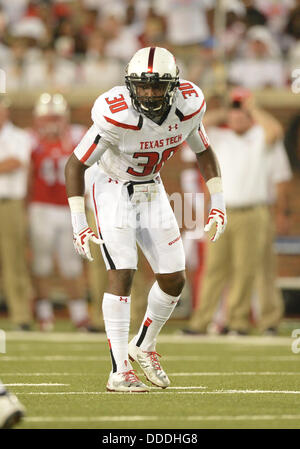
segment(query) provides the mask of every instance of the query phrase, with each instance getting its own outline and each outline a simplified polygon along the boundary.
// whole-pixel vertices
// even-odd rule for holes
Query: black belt
[[[132,194],[133,196],[134,189],[134,185],[149,184],[155,184],[155,180],[151,180],[149,181],[145,181],[139,182],[131,181],[127,183],[126,182],[129,197],[131,198]]]

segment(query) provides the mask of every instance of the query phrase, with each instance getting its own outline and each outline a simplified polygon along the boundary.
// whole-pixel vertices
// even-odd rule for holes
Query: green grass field
[[[137,429],[142,428],[154,429],[165,428],[179,429],[224,428],[300,428],[300,354],[294,354],[291,349],[292,339],[288,329],[289,336],[271,337],[183,337],[174,332],[178,325],[171,324],[160,337],[157,349],[163,356],[161,361],[171,380],[171,387],[166,390],[151,388],[150,393],[137,394],[107,393],[105,388],[110,366],[110,360],[105,336],[101,334],[81,334],[73,332],[57,332],[50,334],[35,332],[24,333],[8,331],[6,353],[0,355],[0,379],[16,394],[27,409],[27,416],[17,428],[102,428],[106,429],[121,428]]]

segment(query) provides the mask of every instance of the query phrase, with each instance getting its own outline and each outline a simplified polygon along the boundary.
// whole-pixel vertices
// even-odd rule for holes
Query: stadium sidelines
[[[174,335],[159,335],[159,343],[194,344],[202,343],[223,344],[235,343],[240,344],[264,346],[278,346],[291,344],[293,340],[291,337],[282,337],[274,336],[270,337],[266,336],[221,336],[210,335],[196,336]],[[52,333],[54,334],[39,332],[30,332],[6,331],[6,337],[8,341],[27,341],[50,342],[57,342],[74,343],[78,342],[83,343],[89,343],[93,342],[98,343],[100,342],[107,343],[107,338],[105,334],[89,334],[69,332],[70,333]]]

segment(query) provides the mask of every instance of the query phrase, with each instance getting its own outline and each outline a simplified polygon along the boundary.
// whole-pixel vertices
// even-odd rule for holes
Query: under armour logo
[[[169,131],[173,131],[171,130],[173,129],[177,130],[178,128],[178,124],[176,124],[173,126],[169,125]]]
[[[122,298],[124,297],[120,296],[120,301],[124,301],[126,304],[128,302],[128,298],[126,297]]]

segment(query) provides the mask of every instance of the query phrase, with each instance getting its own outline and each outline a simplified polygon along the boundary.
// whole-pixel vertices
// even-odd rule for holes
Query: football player
[[[92,109],[92,125],[74,151],[66,165],[66,184],[72,220],[75,246],[79,254],[90,259],[89,242],[100,244],[108,272],[108,288],[104,295],[102,309],[112,362],[112,368],[107,384],[107,391],[145,392],[149,389],[137,376],[129,361],[137,361],[148,380],[158,387],[165,388],[171,384],[160,363],[156,350],[156,340],[160,331],[171,315],[179,299],[185,280],[185,257],[179,229],[159,174],[163,165],[177,150],[179,144],[186,140],[196,155],[200,169],[211,195],[211,208],[205,230],[209,230],[216,222],[216,231],[211,240],[216,240],[226,227],[226,214],[219,167],[201,122],[205,109],[205,101],[202,91],[192,82],[180,79],[174,56],[162,47],[147,47],[139,50],[131,59],[126,69],[125,86],[118,86],[98,97]],[[137,335],[128,343],[132,278],[137,266],[137,242],[150,264],[156,279],[149,293],[146,313]],[[99,168],[92,185],[92,197],[98,229],[98,238],[88,225],[84,211],[84,173],[87,167],[97,162]]]
[[[36,314],[41,330],[52,330],[54,317],[52,304],[49,299],[49,295],[51,287],[51,278],[55,257],[57,262],[63,285],[69,299],[68,305],[71,319],[76,328],[80,329],[88,327],[88,317],[87,304],[84,298],[84,286],[81,279],[82,267],[82,260],[74,251],[72,243],[72,229],[65,185],[64,170],[66,162],[75,147],[87,130],[82,126],[69,124],[69,112],[67,103],[62,95],[43,93],[38,100],[34,109],[34,126],[32,130],[33,150],[32,149],[29,183],[29,222],[33,263],[32,267],[36,292]]]

